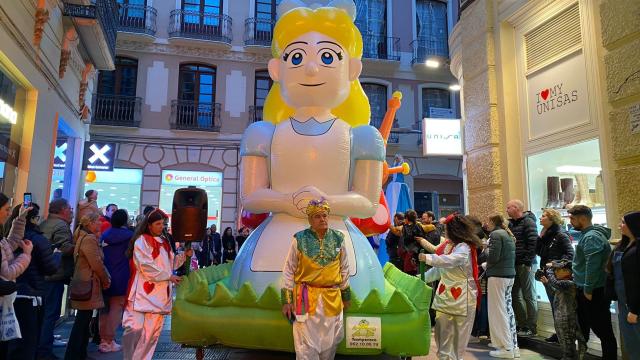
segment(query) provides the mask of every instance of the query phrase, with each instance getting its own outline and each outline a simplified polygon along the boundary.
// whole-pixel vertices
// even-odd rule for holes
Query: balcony
[[[132,33],[143,34],[153,36],[156,34],[156,26],[157,10],[150,6],[146,6],[130,4],[120,4],[118,22],[118,31]]]
[[[261,106],[250,106],[249,109],[249,122],[251,123],[261,121],[263,121],[263,107]]]
[[[78,5],[64,1],[63,16],[74,19],[73,23],[84,47],[95,68],[99,70],[113,70],[115,67],[115,50],[117,31],[118,6],[115,0],[95,0],[93,5]]]
[[[218,42],[230,45],[232,40],[232,18],[223,14],[213,14],[194,11],[188,11],[180,9],[171,11],[170,19],[169,38],[184,38],[208,41]]]
[[[273,35],[273,31],[275,24],[275,20],[265,19],[249,18],[245,20],[245,25],[244,42],[245,46],[251,46],[270,47],[271,45]]]
[[[118,95],[96,94],[93,97],[93,113],[92,124],[97,125],[121,126],[128,127],[139,127],[141,118],[141,97]]]
[[[363,42],[363,58],[394,61],[400,61],[399,44],[400,39],[396,37],[387,37],[369,34],[362,34]]]
[[[437,57],[445,59],[449,59],[448,43],[446,37],[420,37],[410,43],[413,49],[413,55],[412,64],[424,63],[428,58]]]
[[[190,100],[173,100],[171,106],[171,116],[170,121],[172,129],[183,130],[206,131],[219,131],[221,104],[217,103],[216,104],[199,102]]]

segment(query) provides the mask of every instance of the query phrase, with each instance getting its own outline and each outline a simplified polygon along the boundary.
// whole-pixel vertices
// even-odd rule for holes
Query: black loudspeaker
[[[207,194],[205,190],[194,187],[177,189],[174,194],[171,221],[172,235],[175,241],[182,242],[202,241],[206,235],[206,231],[208,208]]]

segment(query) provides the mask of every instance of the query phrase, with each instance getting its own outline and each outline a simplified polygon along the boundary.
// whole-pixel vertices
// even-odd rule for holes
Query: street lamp
[[[458,84],[452,84],[449,86],[449,90],[454,91],[459,91],[461,90],[461,86]]]
[[[440,66],[440,62],[437,60],[433,58],[432,58],[425,60],[425,65],[430,68],[439,68]]]

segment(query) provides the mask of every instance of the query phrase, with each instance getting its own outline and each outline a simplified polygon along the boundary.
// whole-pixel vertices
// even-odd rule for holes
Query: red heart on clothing
[[[148,294],[152,291],[154,290],[155,284],[147,281],[148,282],[144,282],[143,287],[145,292]]]
[[[442,294],[445,290],[446,288],[444,284],[440,284],[438,290],[438,294]]]
[[[540,94],[543,99],[543,100],[547,100],[548,97],[550,92],[549,89],[546,89],[542,91],[541,90]]]
[[[450,289],[452,296],[457,300],[460,296],[462,292],[462,289],[459,287],[455,287]]]

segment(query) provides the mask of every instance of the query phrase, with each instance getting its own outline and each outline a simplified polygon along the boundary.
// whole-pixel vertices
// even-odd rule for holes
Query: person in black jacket
[[[221,239],[223,251],[222,258],[222,263],[235,260],[237,253],[237,244],[234,236],[233,235],[233,231],[231,227],[226,227]]]
[[[573,261],[574,250],[568,233],[560,229],[564,222],[560,213],[554,209],[544,209],[540,219],[540,223],[543,227],[536,245],[536,253],[540,258],[540,269],[545,270],[547,264],[555,260],[564,260]],[[551,306],[552,312],[555,312],[554,299],[555,290],[546,282],[544,286]],[[557,334],[554,334],[545,340],[549,342],[558,342]]]
[[[516,275],[512,292],[514,310],[516,314],[516,319],[519,330],[518,335],[523,336],[531,336],[536,334],[537,330],[536,322],[537,320],[537,304],[536,293],[534,285],[534,271],[532,266],[536,261],[536,253],[535,253],[538,235],[535,215],[528,211],[524,212],[524,204],[519,200],[515,199],[507,202],[507,212],[510,217],[509,223],[509,227],[516,239]]]
[[[401,233],[394,233],[393,231],[389,231],[385,239],[386,248],[390,263],[400,270],[403,270],[403,264],[401,259],[398,253],[398,247],[402,241]],[[392,226],[401,227],[404,221],[404,213],[399,212],[394,215],[393,222]]]
[[[22,334],[22,338],[9,341],[7,345],[7,359],[35,359],[37,353],[39,337],[43,319],[43,299],[46,292],[45,276],[55,274],[61,265],[59,258],[54,256],[53,250],[48,239],[43,236],[37,225],[39,218],[39,205],[32,203],[32,209],[27,214],[24,236],[33,242],[32,260],[24,273],[16,279],[17,295],[14,305],[16,315]],[[18,217],[21,205],[17,205],[13,210],[12,219]],[[21,252],[20,248],[16,253]]]
[[[613,275],[614,281],[613,285],[618,304],[618,323],[621,335],[624,341],[624,351],[630,359],[640,354],[640,324],[637,317],[640,312],[640,252],[637,247],[640,239],[640,211],[636,211],[625,214],[619,227],[622,234],[622,239],[611,254],[607,266],[608,272]]]

